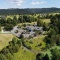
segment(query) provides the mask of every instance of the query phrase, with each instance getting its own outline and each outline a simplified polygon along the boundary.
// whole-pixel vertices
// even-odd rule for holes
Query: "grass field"
[[[4,48],[4,47],[8,45],[8,42],[12,40],[13,36],[12,34],[0,34],[0,50]]]
[[[43,19],[42,21],[48,24],[50,23],[50,19]]]
[[[15,53],[12,59],[13,60],[36,60],[36,55],[32,52],[25,50],[23,49],[25,48],[20,48],[19,52]]]
[[[53,16],[57,14],[59,15],[60,13],[51,13],[48,15],[53,15]]]
[[[40,52],[42,50],[40,49],[46,46],[44,41],[43,40],[45,36],[46,35],[40,35],[42,36],[38,36],[33,38],[29,40],[25,40],[25,44],[29,46],[31,46],[32,49],[38,52]],[[38,45],[43,44],[40,46]],[[31,42],[32,42],[32,43],[31,44]]]

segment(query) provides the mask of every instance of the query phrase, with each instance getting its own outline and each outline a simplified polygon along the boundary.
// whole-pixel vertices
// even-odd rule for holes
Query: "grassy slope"
[[[4,47],[8,45],[8,42],[12,40],[13,36],[12,34],[0,34],[0,50],[4,48]]]
[[[33,38],[29,40],[27,40],[25,41],[26,45],[31,46],[33,50],[40,52],[41,50],[41,48],[45,47],[45,42],[43,42],[43,40],[45,36],[46,35],[40,35],[42,36],[38,36]],[[42,46],[38,46],[41,42],[42,44]],[[32,45],[30,42],[31,40],[33,43]]]
[[[25,50],[23,49],[25,48],[20,48],[19,52],[15,53],[13,59],[11,60],[35,60],[36,59],[36,55],[32,52]]]
[[[36,54],[34,52],[27,50],[22,47],[21,47],[19,51],[20,52],[15,53],[12,60],[36,60]],[[28,42],[25,43],[29,45],[33,48],[31,49],[33,49],[37,51],[41,51],[41,48],[44,47],[45,47],[45,42],[44,44],[43,40],[45,36],[43,34],[42,36],[38,36],[34,38],[29,40],[28,41]],[[42,46],[40,47],[34,47],[39,44],[42,43]],[[31,40],[33,41],[33,44],[30,44],[29,41]]]

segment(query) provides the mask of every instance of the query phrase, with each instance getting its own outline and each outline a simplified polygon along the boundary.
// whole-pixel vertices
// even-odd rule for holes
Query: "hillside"
[[[13,9],[0,9],[0,15],[9,14],[10,15],[15,14],[13,15],[18,14],[34,14],[43,13],[47,13],[56,12],[60,12],[60,8],[31,8],[19,9],[15,9],[11,8]]]

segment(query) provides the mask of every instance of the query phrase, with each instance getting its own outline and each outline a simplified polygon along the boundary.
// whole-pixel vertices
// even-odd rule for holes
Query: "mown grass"
[[[4,48],[4,47],[8,45],[8,42],[12,40],[13,36],[12,34],[0,34],[0,50]]]

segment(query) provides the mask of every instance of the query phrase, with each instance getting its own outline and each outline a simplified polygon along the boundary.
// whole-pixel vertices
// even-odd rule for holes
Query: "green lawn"
[[[24,48],[20,48],[19,52],[15,53],[12,59],[13,60],[36,60],[36,55],[34,53],[27,50],[24,50]]]
[[[40,35],[42,36],[38,36],[33,38],[29,40],[30,39],[26,40],[25,39],[25,43],[27,46],[31,46],[32,50],[35,50],[36,52],[40,52],[42,47],[43,48],[46,46],[44,41],[43,40],[45,36],[46,35]],[[40,43],[43,45],[39,46],[37,45],[40,45]],[[30,43],[31,42],[33,43]]]
[[[13,36],[12,34],[0,34],[0,50],[4,48],[4,47],[8,45],[8,42],[12,40]]]

